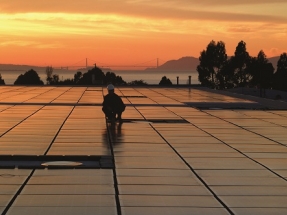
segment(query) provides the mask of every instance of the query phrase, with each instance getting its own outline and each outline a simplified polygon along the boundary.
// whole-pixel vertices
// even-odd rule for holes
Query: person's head
[[[113,93],[114,91],[114,86],[111,84],[110,83],[107,87],[107,89],[109,93]]]

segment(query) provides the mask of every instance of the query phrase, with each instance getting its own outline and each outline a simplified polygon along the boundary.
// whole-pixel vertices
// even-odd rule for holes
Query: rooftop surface
[[[124,87],[116,88],[116,93],[121,96],[127,107],[123,115],[124,123],[107,124],[101,109],[101,105],[106,89],[101,87],[49,87],[1,86],[0,91],[0,213],[12,215],[80,214],[85,215],[95,214],[116,215],[156,215],[160,214],[171,215],[210,214],[214,215],[229,214],[287,214],[287,103],[283,102],[199,88],[178,87],[170,88],[148,87]]]

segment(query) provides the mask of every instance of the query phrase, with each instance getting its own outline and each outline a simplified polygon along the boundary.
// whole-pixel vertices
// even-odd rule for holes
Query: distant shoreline
[[[177,76],[179,79],[179,84],[186,84],[188,80],[188,76],[192,76],[190,81],[194,84],[199,84],[198,79],[198,73],[195,71],[153,71],[133,70],[117,70],[111,71],[117,75],[122,77],[124,81],[129,82],[136,80],[142,80],[149,84],[158,84],[163,76],[165,76],[171,80],[173,84],[177,84]],[[20,74],[24,74],[27,70],[25,71],[14,71],[0,72],[6,84],[13,85],[15,81]],[[60,80],[69,79],[74,79],[74,74],[78,71],[66,70],[54,70],[54,74],[58,74],[60,79]],[[36,71],[43,82],[46,83],[46,76],[45,69],[40,70]],[[84,73],[84,71],[81,72]]]

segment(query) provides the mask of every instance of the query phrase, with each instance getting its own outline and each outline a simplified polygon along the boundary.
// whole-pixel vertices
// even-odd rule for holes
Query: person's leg
[[[122,116],[122,112],[117,112],[117,118],[116,119],[120,121],[122,121],[122,117],[120,116]]]
[[[108,108],[103,107],[102,110],[104,113],[107,119],[108,118],[110,120],[114,120],[115,118],[115,114]]]

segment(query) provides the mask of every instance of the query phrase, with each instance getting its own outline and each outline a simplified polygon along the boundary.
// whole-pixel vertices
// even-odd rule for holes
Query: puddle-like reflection
[[[110,147],[110,140],[112,145],[116,145],[122,143],[124,138],[123,132],[122,131],[122,127],[123,123],[116,122],[114,123],[108,123],[108,125],[106,129],[104,130],[103,135],[103,142],[107,145],[105,146]]]
[[[123,141],[122,126],[123,123],[110,123],[108,126],[108,127],[113,145],[119,144]]]

